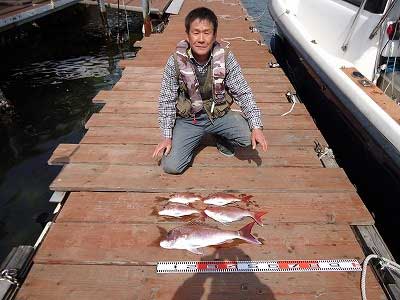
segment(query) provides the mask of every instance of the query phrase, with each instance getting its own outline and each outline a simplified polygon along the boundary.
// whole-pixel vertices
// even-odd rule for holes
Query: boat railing
[[[383,15],[378,23],[372,31],[369,37],[369,39],[373,39],[376,34],[381,27],[383,23],[387,18],[388,16],[391,12],[395,6],[397,4],[398,0],[394,0],[390,5],[389,7]]]
[[[344,52],[347,50],[348,44],[354,31],[357,24],[357,22],[361,14],[361,13],[364,9],[367,0],[363,0],[363,1],[356,14],[353,20],[348,33],[344,42],[341,48]]]

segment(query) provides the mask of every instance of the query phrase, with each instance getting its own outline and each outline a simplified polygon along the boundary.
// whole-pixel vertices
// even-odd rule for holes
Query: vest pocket
[[[177,115],[183,118],[187,118],[191,117],[191,102],[190,100],[183,97],[179,96],[177,101],[176,106]]]

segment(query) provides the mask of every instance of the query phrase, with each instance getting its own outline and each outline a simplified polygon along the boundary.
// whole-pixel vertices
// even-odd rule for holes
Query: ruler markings
[[[330,260],[276,260],[254,261],[170,261],[158,262],[157,267],[157,273],[224,273],[247,272],[360,272],[362,269],[360,263],[355,259],[332,259]]]

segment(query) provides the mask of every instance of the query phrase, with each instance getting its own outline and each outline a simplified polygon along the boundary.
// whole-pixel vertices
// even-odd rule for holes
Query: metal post
[[[100,14],[103,26],[107,37],[111,37],[111,31],[108,23],[107,10],[106,12],[105,0],[97,0],[100,11]]]
[[[341,48],[344,51],[346,51],[350,40],[353,33],[357,24],[359,17],[364,9],[367,0],[363,0],[363,1],[354,18],[353,19],[353,20],[346,38]]]
[[[149,37],[151,34],[152,29],[150,13],[150,0],[141,0],[142,4],[143,18],[143,27],[142,31],[143,31],[145,37]]]

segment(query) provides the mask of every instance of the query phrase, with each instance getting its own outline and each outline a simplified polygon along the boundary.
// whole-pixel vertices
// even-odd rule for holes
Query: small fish
[[[168,202],[172,202],[186,204],[195,202],[201,200],[201,197],[193,193],[187,192],[183,192],[185,193],[178,193],[174,194],[169,197]]]
[[[204,214],[218,222],[223,223],[228,223],[240,220],[246,217],[252,218],[256,221],[258,225],[263,226],[262,222],[261,217],[267,213],[263,211],[254,213],[244,209],[236,207],[208,207],[204,210]]]
[[[242,201],[247,203],[254,196],[248,195],[241,195],[237,196],[230,194],[222,192],[218,193],[211,194],[202,200],[205,204],[209,204],[217,206],[223,206],[230,203]]]
[[[207,246],[218,245],[228,242],[230,242],[235,239],[239,239],[252,244],[262,245],[262,243],[255,238],[251,233],[253,227],[256,222],[252,222],[237,231],[233,231],[223,230],[203,225],[186,225],[172,229],[160,243],[160,247],[167,249],[184,249],[196,254],[203,254],[199,249]]]
[[[194,214],[200,214],[202,213],[198,210],[190,206],[184,204],[171,202],[164,206],[164,207],[157,213],[162,216],[179,217],[177,218]]]

